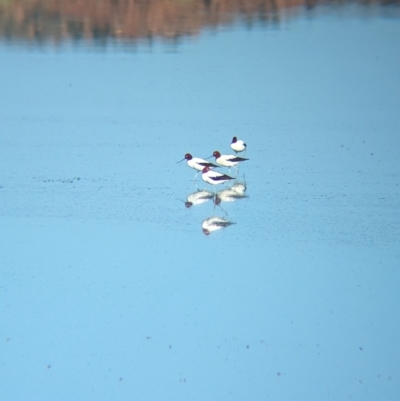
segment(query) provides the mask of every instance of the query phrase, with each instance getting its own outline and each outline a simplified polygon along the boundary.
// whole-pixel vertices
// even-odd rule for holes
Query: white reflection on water
[[[185,205],[188,208],[202,204],[214,198],[214,193],[207,190],[199,190],[198,188],[198,190],[188,195],[186,200]]]
[[[204,235],[208,235],[213,232],[219,230],[223,228],[226,228],[235,223],[231,222],[225,218],[216,216],[213,216],[206,219],[202,222],[202,228]]]
[[[206,218],[202,223],[203,232],[207,235],[222,228],[227,227],[233,223],[226,219],[228,216],[228,212],[222,207],[221,203],[226,202],[230,203],[248,197],[245,193],[246,189],[246,183],[237,181],[229,187],[228,187],[217,192],[212,192],[205,189],[201,190],[196,187],[196,191],[188,195],[184,203],[186,208],[190,208],[193,206],[197,206],[202,205],[213,199],[213,212],[220,211],[225,215],[221,217],[215,216]],[[202,215],[206,215],[210,213],[210,208],[205,208]],[[235,220],[239,220],[239,216],[235,216]]]
[[[246,197],[242,191],[238,192],[234,188],[233,186],[232,188],[223,190],[216,193],[215,200],[215,204],[219,204],[222,202],[233,202],[237,200],[242,199]]]

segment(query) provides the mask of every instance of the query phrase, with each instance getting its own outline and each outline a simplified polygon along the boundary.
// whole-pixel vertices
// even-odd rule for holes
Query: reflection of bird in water
[[[213,193],[206,190],[199,190],[195,192],[188,195],[185,204],[186,207],[189,208],[194,205],[199,205],[206,202],[214,197]]]
[[[223,218],[219,217],[211,217],[207,219],[205,219],[202,223],[202,228],[204,235],[208,235],[212,232],[225,228],[235,223],[229,221]]]
[[[193,157],[191,154],[187,153],[183,159],[176,163],[179,163],[183,161],[183,160],[187,160],[187,165],[191,168],[197,170],[196,173],[195,177],[192,179],[196,179],[198,172],[203,170],[205,168],[203,167],[215,168],[219,167],[219,166],[215,164],[201,158]]]
[[[215,157],[215,159],[216,163],[222,166],[227,167],[231,167],[238,168],[235,166],[242,162],[250,159],[240,157],[233,155],[221,155],[219,151],[214,151],[212,156],[209,157]]]
[[[230,145],[233,150],[237,153],[241,152],[245,150],[246,150],[247,145],[245,144],[243,140],[238,140],[236,136],[232,139],[231,145]]]
[[[212,170],[211,171],[209,167],[205,167],[202,173],[202,177],[203,181],[212,185],[216,185],[224,183],[229,181],[230,180],[235,179],[225,174],[223,174]]]
[[[242,199],[248,197],[245,193],[246,189],[246,184],[241,182],[236,182],[232,187],[221,191],[218,191],[215,195],[214,200],[214,204],[220,206],[221,202],[233,202],[239,199]]]
[[[248,197],[244,194],[242,194],[232,189],[225,189],[227,190],[223,190],[216,193],[214,201],[215,204],[218,205],[222,202],[233,202],[239,199],[244,199],[242,198]]]
[[[246,189],[246,184],[244,183],[236,182],[231,188],[231,189],[239,194],[244,196]]]

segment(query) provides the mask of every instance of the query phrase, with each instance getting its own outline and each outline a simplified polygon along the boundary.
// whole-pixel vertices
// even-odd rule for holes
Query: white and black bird
[[[216,171],[211,170],[210,167],[207,166],[203,169],[202,174],[202,180],[214,186],[217,185],[228,182],[229,181],[235,179],[225,174],[220,173]]]
[[[197,170],[196,173],[195,178],[194,176],[193,181],[197,176],[199,171],[203,171],[204,167],[214,168],[218,168],[219,166],[204,159],[196,157],[193,157],[191,154],[187,153],[183,159],[176,163],[179,163],[183,161],[183,160],[187,160],[187,165],[191,168]]]
[[[232,167],[237,168],[236,166],[240,163],[249,160],[248,158],[239,157],[234,155],[221,155],[219,151],[214,151],[212,156],[209,157],[215,157],[215,160],[218,165],[226,167]]]
[[[234,136],[230,145],[233,150],[237,153],[245,151],[247,147],[243,140],[238,140],[236,136]]]

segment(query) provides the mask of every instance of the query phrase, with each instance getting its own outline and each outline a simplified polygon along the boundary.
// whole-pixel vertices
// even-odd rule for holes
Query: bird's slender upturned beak
[[[175,163],[179,163],[185,160],[185,158],[183,158],[183,159]]]
[[[207,160],[213,157],[214,157],[214,155],[210,155],[212,156],[206,158],[205,160]]]

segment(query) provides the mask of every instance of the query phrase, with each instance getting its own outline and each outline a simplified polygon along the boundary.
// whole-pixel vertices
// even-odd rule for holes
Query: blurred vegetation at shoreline
[[[318,6],[324,5],[338,7],[350,3],[344,1],[286,0],[16,0],[0,0],[0,36],[2,41],[36,43],[49,43],[60,44],[64,41],[89,41],[106,42],[111,39],[118,39],[133,42],[158,38],[173,40],[181,37],[198,35],[204,28],[216,28],[220,26],[228,26],[240,20],[249,26],[257,24],[266,25],[275,25],[286,19],[295,17],[301,9],[311,11]],[[400,0],[386,1],[371,1],[349,2],[353,4],[368,7],[381,7],[394,6],[398,11]],[[400,16],[397,11],[395,16]]]

